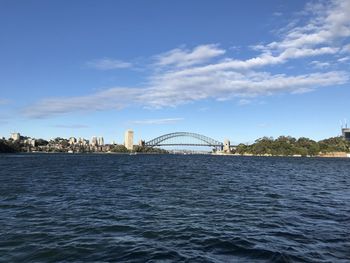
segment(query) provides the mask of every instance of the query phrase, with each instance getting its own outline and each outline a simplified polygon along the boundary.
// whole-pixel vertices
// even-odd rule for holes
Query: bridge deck
[[[216,147],[220,147],[223,145],[221,144],[210,145],[208,144],[202,144],[186,143],[181,144],[177,143],[166,143],[162,144],[156,144],[150,145],[152,144],[146,144],[146,146],[153,146],[151,147],[158,146],[201,146]]]

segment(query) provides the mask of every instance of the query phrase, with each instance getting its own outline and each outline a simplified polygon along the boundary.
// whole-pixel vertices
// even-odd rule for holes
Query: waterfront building
[[[223,149],[224,152],[230,152],[230,141],[227,139],[225,139]]]
[[[34,139],[29,139],[29,144],[34,147],[36,146],[36,140]]]
[[[74,145],[77,141],[75,137],[70,137],[69,142],[70,145]]]
[[[91,145],[94,146],[98,146],[98,140],[96,136],[93,136],[91,140]]]
[[[344,140],[350,141],[350,128],[342,128],[342,136],[346,139]]]
[[[15,141],[19,141],[20,139],[20,133],[13,132],[15,133],[11,133],[11,137],[10,138]]]
[[[143,140],[139,140],[139,141],[138,145],[142,147],[146,146],[145,145],[145,141]]]
[[[125,132],[124,145],[128,150],[132,150],[133,148],[133,140],[134,134],[133,130],[128,130]]]
[[[27,138],[29,139],[24,140],[24,144],[33,146],[34,148],[36,145],[36,140],[31,138]]]
[[[85,146],[89,144],[89,141],[83,138],[79,137],[78,142],[79,145]]]
[[[104,146],[104,138],[103,137],[99,137],[98,140],[98,145],[100,146]]]

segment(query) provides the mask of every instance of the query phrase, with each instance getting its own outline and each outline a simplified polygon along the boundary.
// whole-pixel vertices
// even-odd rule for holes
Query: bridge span
[[[221,142],[206,136],[200,134],[187,132],[175,132],[173,133],[165,134],[155,138],[149,141],[145,142],[145,146],[151,147],[162,146],[202,146],[223,149],[224,145],[225,144]],[[185,139],[179,142],[175,140],[179,139],[178,138]]]

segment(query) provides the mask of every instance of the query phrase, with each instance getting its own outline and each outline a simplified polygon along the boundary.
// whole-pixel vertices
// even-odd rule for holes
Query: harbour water
[[[350,262],[350,159],[345,159],[210,156],[200,155],[132,155],[13,154],[0,156],[0,262],[231,262]]]

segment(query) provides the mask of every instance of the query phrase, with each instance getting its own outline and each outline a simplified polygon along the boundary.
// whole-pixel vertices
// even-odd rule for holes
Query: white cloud
[[[163,119],[151,119],[141,120],[131,121],[132,124],[143,125],[153,125],[170,124],[176,123],[185,119],[183,118],[167,118]]]
[[[341,63],[342,63],[346,62],[350,60],[350,56],[346,56],[348,57],[343,57],[338,59],[337,61]]]
[[[171,72],[173,77],[178,77],[186,75],[205,74],[216,71],[229,71],[227,70],[236,71],[249,70],[254,68],[258,68],[270,65],[282,64],[293,58],[293,59],[305,57],[310,57],[329,54],[336,54],[339,48],[323,47],[322,48],[310,49],[307,48],[303,49],[299,49],[291,48],[284,50],[280,55],[274,56],[268,53],[264,53],[257,57],[245,60],[241,60],[227,59],[223,62],[212,64],[204,65],[206,66],[188,68]]]
[[[294,94],[301,94],[308,93],[314,91],[314,88],[304,87],[300,87],[302,88],[296,89],[290,93]]]
[[[78,124],[59,124],[52,126],[56,128],[72,129],[77,129],[86,128],[90,127],[88,125]]]
[[[350,44],[346,45],[342,48],[342,53],[350,53]]]
[[[251,103],[251,100],[245,99],[240,99],[238,103],[238,104],[242,106],[247,105]]]
[[[292,76],[288,76],[284,74],[273,75],[267,72],[257,72],[241,73],[229,71],[216,71],[209,74],[194,75],[194,76],[189,75],[176,78],[171,76],[164,75],[153,84],[155,85],[141,96],[141,101],[147,101],[148,104],[154,107],[160,107],[175,106],[181,104],[204,99],[215,99],[219,100],[237,97],[244,97],[242,98],[270,95],[281,92],[292,92],[301,88],[310,87],[320,87],[324,86],[342,84],[349,80],[348,73],[335,71],[323,73],[316,73]]]
[[[304,23],[294,27],[286,33],[282,41],[269,43],[265,48],[268,50],[284,50],[288,48],[313,47],[320,45],[326,45],[333,44],[334,41],[340,38],[345,38],[350,36],[350,1],[346,0],[336,0],[332,1],[312,3],[308,4],[304,12],[305,15],[311,17],[306,24]]]
[[[327,62],[316,61],[312,61],[310,64],[314,67],[318,69],[323,69],[327,68],[331,66],[331,63]]]
[[[6,105],[10,103],[11,102],[7,99],[4,99],[0,98],[0,107],[2,105]]]
[[[233,98],[248,98],[271,95],[282,92],[301,93],[308,89],[325,86],[343,84],[349,80],[349,76],[345,72],[332,71],[332,72],[307,74],[303,75],[289,76],[284,74],[272,75],[267,72],[252,72],[245,74],[234,72],[214,72],[210,75],[190,76],[174,79],[168,79],[166,74],[151,86],[143,88],[112,88],[86,96],[67,98],[55,98],[45,99],[22,110],[25,116],[35,118],[42,118],[72,112],[83,112],[116,109],[120,109],[130,105],[137,105],[154,108],[172,107],[186,103],[207,99],[225,100]]]
[[[261,53],[255,57],[244,60],[240,60],[227,57],[214,61],[220,56],[224,55],[226,51],[213,44],[197,46],[191,50],[178,48],[156,56],[156,69],[143,86],[121,88],[117,87],[108,89],[88,95],[79,97],[55,98],[44,99],[24,110],[25,116],[38,118],[71,112],[82,112],[115,109],[119,109],[131,105],[135,105],[147,108],[175,107],[175,106],[205,99],[218,100],[238,99],[238,103],[250,100],[255,97],[272,95],[278,93],[287,93],[298,94],[312,91],[320,87],[339,85],[349,82],[350,74],[345,70],[340,70],[324,72],[330,61],[329,56],[337,58],[349,47],[350,25],[350,0],[335,0],[330,2],[321,2],[317,4],[308,4],[304,12],[311,18],[303,24],[292,23],[284,30],[284,34],[280,40],[265,44],[260,44],[254,48]],[[277,66],[290,61],[303,58],[314,59],[312,63],[316,70],[322,68],[322,72],[315,72],[296,75],[280,74],[273,74],[262,68],[269,66]],[[104,69],[112,67],[101,64]],[[307,68],[308,73],[311,68]]]
[[[279,17],[283,15],[283,13],[281,12],[275,12],[274,11],[273,16]]]
[[[100,59],[87,62],[86,65],[89,67],[94,68],[100,70],[110,70],[117,69],[128,68],[132,67],[132,64],[131,63],[119,60],[107,58],[103,58],[105,59]]]
[[[141,92],[140,89],[124,88],[112,88],[89,95],[77,97],[72,97],[50,98],[44,99],[35,104],[25,108],[22,111],[23,115],[33,118],[45,118],[51,116],[68,113],[69,112],[81,112],[98,111],[110,109],[120,109],[126,106],[130,103],[133,102],[133,98]]]
[[[226,51],[217,47],[217,45],[209,44],[211,45],[202,45],[195,47],[192,51],[188,50],[180,49],[181,48],[174,49],[162,54],[155,56],[156,65],[161,66],[166,66],[185,67],[203,63],[215,57],[225,54]]]

